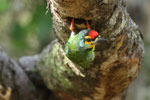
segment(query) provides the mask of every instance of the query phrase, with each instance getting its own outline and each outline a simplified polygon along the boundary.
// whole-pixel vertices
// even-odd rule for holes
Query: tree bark
[[[16,61],[12,59],[0,48],[0,100],[55,100],[51,91],[46,88],[41,78],[36,69],[37,65],[37,64],[39,61],[39,55],[31,56],[26,56],[22,57],[17,61]],[[52,95],[49,95],[50,94]]]
[[[141,66],[141,61],[143,53],[143,46],[142,35],[137,26],[130,17],[127,13],[124,0],[75,0],[77,1],[71,0],[50,0],[49,3],[53,17],[53,23],[54,31],[59,41],[53,43],[51,49],[47,50],[47,53],[43,54],[42,57],[43,62],[41,63],[46,66],[39,67],[42,77],[49,88],[54,91],[55,94],[60,96],[61,99],[74,100],[110,100],[124,91],[136,76]],[[70,36],[69,25],[73,17],[75,20],[75,28],[77,32],[80,30],[85,28],[84,20],[89,20],[92,28],[99,32],[102,36],[108,39],[108,43],[104,43],[96,47],[96,55],[95,59],[93,63],[89,69],[83,69],[79,66],[70,61],[64,54],[64,45]]]
[[[129,85],[136,76],[141,66],[141,62],[143,53],[143,46],[142,35],[137,26],[132,20],[126,11],[125,2],[124,0],[61,0],[49,0],[47,6],[51,8],[51,12],[53,16],[53,22],[54,32],[57,36],[58,40],[53,41],[40,55],[29,57],[22,58],[18,61],[15,61],[9,58],[4,52],[0,51],[0,71],[2,71],[0,74],[0,81],[3,86],[7,86],[11,87],[14,95],[14,97],[19,94],[21,98],[25,96],[29,98],[20,99],[23,100],[33,100],[33,98],[39,98],[39,100],[46,100],[42,98],[50,98],[47,93],[49,93],[46,87],[42,90],[38,88],[45,85],[55,94],[57,98],[64,100],[121,100],[123,92]],[[75,18],[75,31],[77,32],[85,28],[85,20],[89,20],[92,29],[94,29],[100,33],[104,37],[109,41],[107,43],[103,43],[96,47],[96,56],[89,69],[84,69],[79,66],[71,61],[65,56],[64,49],[64,45],[68,39],[70,33],[69,26],[72,18]],[[36,97],[38,93],[41,97]],[[43,79],[44,83],[40,80]],[[39,75],[40,72],[41,78]],[[35,84],[38,83],[38,85]]]

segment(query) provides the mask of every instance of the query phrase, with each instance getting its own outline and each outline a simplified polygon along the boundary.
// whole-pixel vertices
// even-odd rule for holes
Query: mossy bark
[[[53,22],[54,32],[59,40],[54,42],[53,42],[48,49],[44,51],[41,55],[41,66],[39,67],[41,75],[50,90],[51,89],[59,98],[66,100],[110,100],[114,98],[124,91],[129,85],[136,76],[141,66],[141,62],[143,53],[143,46],[142,35],[137,26],[130,17],[127,13],[124,0],[64,0],[50,0],[47,5],[51,7],[51,12],[53,16]],[[96,47],[96,55],[95,59],[92,63],[91,67],[88,69],[84,69],[80,67],[72,62],[65,56],[64,51],[64,45],[68,39],[70,33],[69,26],[72,18],[76,19],[75,20],[75,28],[77,32],[85,28],[85,20],[89,20],[92,29],[94,29],[100,33],[104,37],[109,41],[106,43],[102,43]]]

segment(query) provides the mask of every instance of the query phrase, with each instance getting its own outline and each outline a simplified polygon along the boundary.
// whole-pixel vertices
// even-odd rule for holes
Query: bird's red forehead
[[[90,30],[89,32],[89,36],[93,39],[94,39],[99,35],[97,31],[93,30]]]

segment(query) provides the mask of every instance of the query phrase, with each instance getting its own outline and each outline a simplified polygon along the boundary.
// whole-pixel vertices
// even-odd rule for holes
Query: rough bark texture
[[[58,39],[51,43],[40,55],[29,57],[24,57],[18,60],[20,61],[15,61],[11,59],[0,49],[0,84],[3,86],[0,86],[0,99],[8,100],[5,96],[9,95],[12,90],[12,100],[34,100],[35,98],[39,100],[49,100],[51,97],[47,94],[50,94],[49,90],[45,87],[41,79],[42,78],[49,89],[53,91],[58,98],[64,100],[121,100],[123,92],[129,85],[136,76],[141,66],[141,62],[143,53],[143,48],[142,35],[138,29],[137,25],[134,23],[128,14],[125,7],[125,0],[51,0],[47,2],[51,8],[51,12],[53,16],[54,33],[55,33]],[[107,43],[103,43],[96,47],[96,56],[90,68],[86,70],[77,65],[72,62],[65,56],[64,49],[64,45],[68,39],[70,33],[69,26],[72,18],[75,18],[75,28],[77,33],[80,30],[85,28],[85,20],[89,19],[92,30],[93,28],[100,33],[104,37],[109,40]],[[7,90],[6,95],[5,94],[2,89]],[[41,77],[37,74],[40,73]]]
[[[143,52],[143,48],[142,35],[138,29],[138,27],[132,20],[128,14],[125,7],[125,1],[123,0],[63,0],[50,0],[49,3],[53,17],[53,21],[54,29],[55,33],[59,40],[59,42],[55,42],[51,44],[51,49],[47,50],[46,55],[42,54],[43,63],[46,67],[40,67],[40,72],[44,80],[48,87],[55,92],[55,94],[60,96],[60,98],[69,100],[73,99],[74,100],[110,100],[125,90],[131,82],[136,76],[141,66],[141,61]],[[96,57],[91,66],[90,69],[83,69],[70,61],[64,54],[64,44],[67,41],[70,34],[69,27],[70,22],[72,18],[75,18],[75,27],[77,32],[85,27],[85,20],[89,19],[92,29],[96,30],[104,37],[108,39],[108,43],[102,44],[96,47]]]

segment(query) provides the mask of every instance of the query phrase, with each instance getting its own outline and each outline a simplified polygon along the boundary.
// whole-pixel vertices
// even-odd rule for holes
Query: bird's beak
[[[105,38],[101,38],[103,37],[99,36],[95,39],[94,44],[96,44],[96,45],[103,42],[107,42],[107,39]]]

